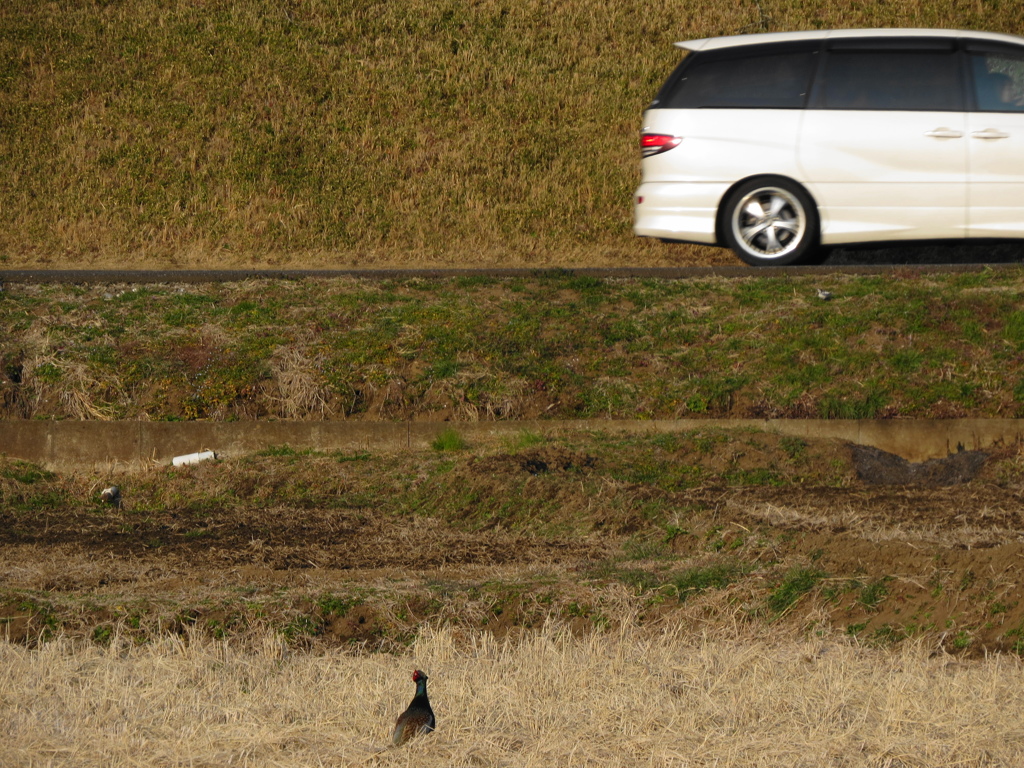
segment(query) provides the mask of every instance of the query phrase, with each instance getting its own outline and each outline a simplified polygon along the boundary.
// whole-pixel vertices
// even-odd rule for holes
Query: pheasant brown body
[[[419,670],[415,670],[412,678],[416,685],[416,693],[409,706],[397,719],[393,735],[394,746],[403,744],[415,735],[432,732],[435,727],[436,720],[427,695],[426,684],[428,676]]]

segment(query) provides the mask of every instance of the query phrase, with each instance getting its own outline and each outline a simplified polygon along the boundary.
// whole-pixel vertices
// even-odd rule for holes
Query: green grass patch
[[[465,439],[454,429],[449,429],[444,430],[437,435],[431,443],[431,447],[436,451],[441,452],[461,451],[466,449],[468,445]]]
[[[345,617],[351,609],[365,602],[362,597],[342,597],[332,594],[324,594],[318,599],[316,604],[318,609],[323,616],[328,616]]]
[[[772,590],[767,599],[767,607],[771,614],[778,616],[784,614],[794,606],[800,598],[815,588],[823,578],[828,575],[824,572],[816,569],[800,568],[794,568],[787,572],[779,584]]]
[[[529,430],[524,430],[512,436],[507,437],[503,439],[503,444],[506,450],[515,453],[527,449],[541,446],[546,444],[549,440],[545,436]]]
[[[892,581],[890,577],[883,577],[863,586],[858,597],[858,602],[862,605],[870,610],[876,610],[889,593],[888,581]]]
[[[55,474],[33,463],[20,460],[13,460],[0,458],[0,478],[7,478],[26,485],[31,485],[43,481],[55,479]]]
[[[724,589],[744,576],[750,571],[750,567],[736,563],[717,563],[712,565],[687,569],[672,576],[668,583],[672,585],[681,602],[710,589]]]

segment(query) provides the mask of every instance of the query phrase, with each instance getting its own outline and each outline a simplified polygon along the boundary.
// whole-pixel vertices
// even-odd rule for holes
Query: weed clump
[[[456,430],[449,428],[439,433],[431,443],[431,447],[438,452],[448,452],[465,450],[468,446],[466,441]]]

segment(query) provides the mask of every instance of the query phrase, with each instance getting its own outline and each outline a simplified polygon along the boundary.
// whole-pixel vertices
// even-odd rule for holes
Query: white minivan
[[[812,260],[824,248],[858,242],[1024,238],[1024,38],[1003,34],[946,30],[893,29],[792,32],[701,39],[676,44],[688,52],[643,115],[641,181],[635,197],[635,234],[668,240],[727,246],[750,265],[788,265]]]

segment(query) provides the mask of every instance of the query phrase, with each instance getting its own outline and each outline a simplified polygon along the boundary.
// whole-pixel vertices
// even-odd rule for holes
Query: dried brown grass
[[[212,267],[605,266],[735,262],[724,251],[639,240],[630,234],[630,199],[637,182],[639,115],[681,55],[672,42],[713,35],[829,27],[951,27],[1020,32],[1020,11],[1014,3],[923,0],[905,3],[761,0],[752,3],[586,2],[454,3],[418,0],[388,2],[236,0],[196,3],[45,3],[5,0],[0,15],[0,265],[46,267]]]
[[[54,353],[30,359],[25,367],[25,382],[29,395],[26,399],[30,406],[31,415],[52,411],[60,416],[80,420],[109,420],[116,417],[115,410],[109,404],[109,396],[113,394],[115,398],[124,394],[116,375],[99,374],[82,361],[68,360]],[[53,372],[53,378],[38,375],[44,370]]]
[[[1024,695],[1024,665],[1006,655],[965,663],[908,644],[895,653],[866,649],[832,637],[802,639],[722,633],[697,638],[671,630],[655,637],[628,630],[579,638],[551,626],[522,639],[497,642],[488,633],[460,639],[446,629],[424,637],[402,655],[293,654],[270,633],[254,638],[244,647],[171,637],[139,648],[115,640],[108,648],[57,641],[35,650],[0,643],[0,731],[5,732],[4,764],[13,768],[40,766],[376,766],[582,766],[586,765],[703,766],[1014,766],[1024,760],[1024,732],[1018,716]],[[391,725],[412,694],[411,668],[424,668],[431,677],[430,694],[440,722],[436,733],[397,750],[386,746]]]
[[[270,398],[278,407],[278,414],[285,418],[302,420],[325,419],[335,414],[328,401],[330,397],[322,381],[322,371],[324,364],[324,356],[299,346],[283,346],[275,351],[269,362],[272,380],[277,391],[277,395],[271,394]]]

